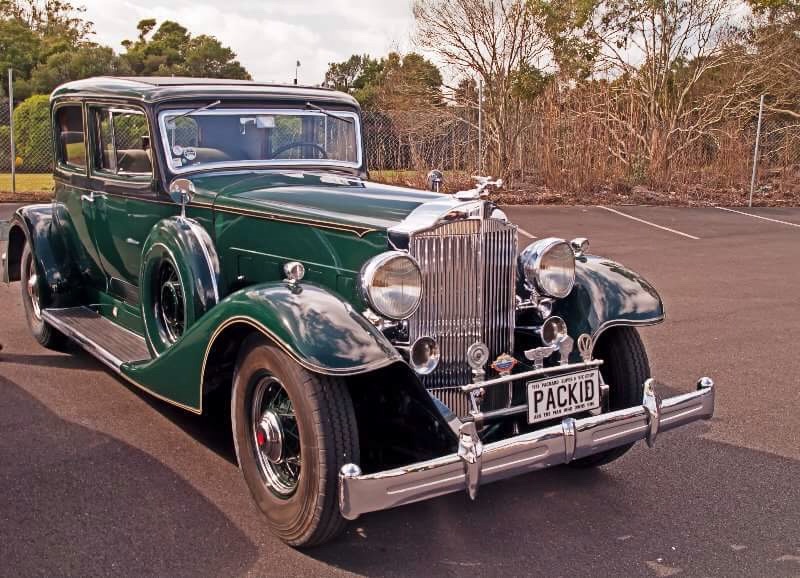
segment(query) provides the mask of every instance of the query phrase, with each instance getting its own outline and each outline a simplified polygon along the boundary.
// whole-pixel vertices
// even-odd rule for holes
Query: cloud
[[[409,50],[413,22],[410,0],[263,0],[256,2],[249,0],[173,0],[167,3],[162,0],[83,0],[87,18],[95,24],[96,40],[120,50],[120,41],[137,37],[136,23],[143,18],[155,18],[160,22],[167,19],[174,20],[187,27],[192,34],[211,34],[235,51],[239,60],[258,81],[290,82],[294,76],[296,60],[301,60],[300,83],[316,84],[322,81],[329,62],[343,60],[355,53],[367,53],[379,57],[394,49]]]

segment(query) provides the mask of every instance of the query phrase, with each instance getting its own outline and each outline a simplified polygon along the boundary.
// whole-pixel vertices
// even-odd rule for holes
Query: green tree
[[[173,75],[199,77],[212,77],[242,79],[250,79],[249,73],[236,59],[236,55],[230,48],[223,45],[215,37],[207,35],[192,36],[185,27],[174,21],[165,21],[155,30],[156,22],[153,18],[138,22],[139,37],[136,41],[127,40],[122,43],[127,52],[121,56],[123,63],[135,74],[144,76],[159,75]]]
[[[442,78],[440,71],[433,63],[416,53],[400,54],[392,51],[386,57],[379,60],[372,58],[368,55],[353,55],[347,60],[337,63],[330,63],[325,78],[324,85],[339,90],[351,93],[365,109],[379,107],[397,110],[407,110],[442,104],[441,86]]]
[[[39,93],[49,93],[57,86],[68,81],[95,76],[118,74],[126,74],[129,70],[110,47],[87,43],[72,51],[64,52],[56,52],[50,55],[44,63],[38,65],[31,74],[30,83],[32,90]]]
[[[17,18],[8,19],[0,20],[0,71],[5,71],[10,68],[14,70],[15,75],[21,80],[29,78],[38,61],[38,57],[41,46],[41,39],[28,27],[24,21]],[[6,83],[1,83],[4,95],[7,91]]]

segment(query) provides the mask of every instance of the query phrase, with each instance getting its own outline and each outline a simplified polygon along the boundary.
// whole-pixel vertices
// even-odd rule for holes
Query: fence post
[[[478,148],[477,171],[480,175],[482,171],[483,151],[482,146],[483,142],[482,127],[482,111],[483,89],[482,79],[479,79],[478,90]]]
[[[12,195],[15,195],[16,191],[16,181],[15,176],[16,160],[14,136],[13,109],[14,105],[13,92],[13,71],[10,67],[8,70],[8,91],[9,113],[9,130],[10,152],[11,156],[10,160],[12,188]]]
[[[760,100],[759,113],[756,138],[754,149],[753,169],[752,172],[750,193],[748,206],[752,208],[752,203],[756,182],[758,163],[760,140],[762,125],[763,114],[765,95],[762,93]]]

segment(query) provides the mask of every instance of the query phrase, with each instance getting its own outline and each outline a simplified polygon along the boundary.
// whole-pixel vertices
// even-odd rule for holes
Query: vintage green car
[[[157,78],[95,78],[62,85],[52,95],[55,195],[52,203],[19,208],[11,223],[3,269],[5,282],[19,281],[30,330],[42,346],[57,348],[71,338],[133,386],[196,414],[228,403],[237,458],[247,484],[274,533],[293,546],[308,546],[328,541],[359,515],[462,490],[474,498],[480,484],[562,463],[585,467],[609,463],[643,438],[652,445],[658,433],[713,415],[714,389],[710,378],[701,378],[693,392],[660,400],[637,327],[662,322],[665,313],[658,292],[640,275],[611,260],[589,254],[587,240],[542,239],[518,252],[518,230],[487,196],[495,183],[483,177],[475,188],[450,195],[370,183],[358,104],[348,95],[325,89],[203,79]],[[431,182],[437,192],[441,176],[433,172]]]

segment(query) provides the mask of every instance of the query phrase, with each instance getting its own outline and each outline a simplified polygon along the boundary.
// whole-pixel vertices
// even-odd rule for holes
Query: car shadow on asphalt
[[[176,473],[146,453],[107,435],[61,419],[10,380],[0,377],[0,465],[0,493],[3,497],[0,531],[0,561],[17,575],[231,575],[244,572],[257,556],[257,548],[222,512]]]
[[[562,467],[541,471],[482,487],[475,503],[462,493],[369,515],[352,523],[345,537],[307,553],[316,559],[349,571],[371,575],[411,575],[470,574],[570,576],[583,575],[668,576],[682,571],[690,575],[731,575],[730,567],[741,570],[741,574],[795,575],[800,565],[800,463],[765,453],[736,447],[685,434],[673,433],[663,437],[659,447],[649,451],[639,446],[616,463],[593,471]],[[660,490],[676,479],[683,481],[680,495]]]

